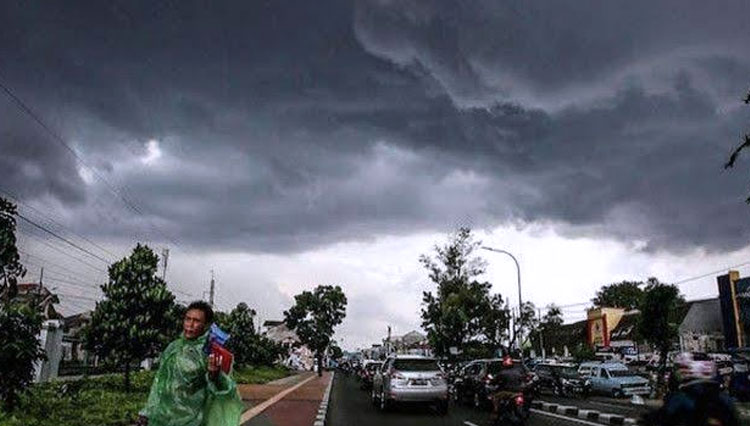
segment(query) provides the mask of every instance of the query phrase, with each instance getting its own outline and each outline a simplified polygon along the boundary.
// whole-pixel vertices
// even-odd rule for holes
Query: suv
[[[466,365],[461,371],[454,383],[455,389],[455,397],[457,401],[462,402],[468,401],[476,408],[488,408],[490,405],[490,399],[492,395],[497,389],[497,381],[495,380],[501,373],[513,375],[515,372],[517,377],[523,380],[528,380],[528,372],[525,366],[519,361],[513,361],[513,366],[509,368],[503,366],[503,359],[483,359],[473,361]]]
[[[581,376],[589,379],[591,383],[592,392],[602,393],[617,398],[635,395],[649,395],[652,391],[648,380],[632,372],[623,363],[609,363],[589,362],[581,364],[578,371]]]
[[[441,414],[446,414],[448,410],[448,388],[444,374],[439,367],[436,359],[422,356],[404,355],[396,355],[388,358],[373,379],[372,400],[374,404],[384,411],[388,409],[395,402],[415,402],[436,403],[438,410]]]

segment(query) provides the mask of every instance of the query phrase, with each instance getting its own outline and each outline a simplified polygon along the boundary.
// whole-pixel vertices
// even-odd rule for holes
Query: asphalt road
[[[556,403],[561,405],[576,406],[582,409],[595,410],[604,413],[618,414],[626,417],[639,418],[644,414],[651,409],[645,406],[640,406],[631,404],[628,399],[621,399],[617,400],[610,398],[596,396],[592,396],[586,399],[576,398],[557,397],[547,394],[543,394],[537,399],[539,400],[551,403]]]
[[[474,410],[467,407],[454,405],[450,407],[448,415],[442,416],[438,414],[434,407],[414,405],[401,406],[384,413],[377,410],[371,403],[369,391],[361,390],[358,382],[353,375],[348,377],[343,374],[336,374],[330,399],[327,425],[331,426],[474,426],[485,426],[490,413]],[[584,426],[585,423],[563,419],[539,413],[532,413],[529,419],[528,426]]]

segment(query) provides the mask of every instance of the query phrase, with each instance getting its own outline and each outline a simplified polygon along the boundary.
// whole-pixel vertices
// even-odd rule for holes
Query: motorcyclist
[[[497,387],[491,398],[493,408],[491,418],[491,422],[497,420],[501,414],[500,409],[504,402],[509,399],[516,398],[523,393],[526,388],[526,373],[524,368],[518,365],[514,365],[512,357],[508,354],[503,357],[502,362],[502,367],[499,372],[495,375],[493,382]]]
[[[705,361],[695,361],[689,353],[682,353],[675,358],[673,370],[670,376],[670,391],[665,398],[662,408],[646,416],[646,423],[651,425],[668,426],[703,426],[707,425],[726,426],[738,426],[738,420],[731,399],[721,391],[721,385],[714,380],[715,374],[715,365],[710,369],[710,364]]]

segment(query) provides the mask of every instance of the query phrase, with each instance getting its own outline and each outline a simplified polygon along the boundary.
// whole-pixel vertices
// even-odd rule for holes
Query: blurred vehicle
[[[383,365],[374,376],[371,397],[374,404],[384,411],[390,408],[394,403],[403,402],[413,402],[432,403],[436,404],[439,413],[446,414],[448,410],[448,389],[445,375],[441,370],[436,359],[417,355],[396,355],[388,358]]]
[[[635,395],[649,395],[651,392],[651,387],[648,380],[640,376],[628,369],[624,364],[617,362],[587,362],[580,365],[578,370],[581,376],[590,380],[591,386],[591,392],[602,394],[618,398]]]
[[[528,412],[526,408],[527,404],[523,392],[511,393],[501,398],[496,398],[494,402],[493,417],[492,426],[503,426],[507,425],[514,426],[524,426],[528,417]]]
[[[364,363],[362,368],[359,373],[359,377],[361,382],[361,389],[370,389],[373,384],[373,379],[376,374],[383,364],[382,361],[369,360]]]
[[[538,377],[540,390],[546,390],[560,396],[574,396],[587,397],[591,390],[591,381],[579,373],[577,365],[570,363],[540,363],[534,368],[534,372]]]
[[[750,348],[739,348],[741,349],[736,349],[731,352],[732,371],[728,386],[730,395],[742,401],[750,401]]]
[[[500,382],[499,380],[501,375],[518,377],[527,382],[531,381],[532,377],[529,373],[529,371],[520,360],[516,360],[512,361],[512,365],[507,365],[503,366],[503,359],[495,358],[493,359],[484,359],[472,361],[464,367],[454,383],[455,389],[455,400],[461,403],[468,403],[477,408],[489,408],[492,394],[497,391]]]

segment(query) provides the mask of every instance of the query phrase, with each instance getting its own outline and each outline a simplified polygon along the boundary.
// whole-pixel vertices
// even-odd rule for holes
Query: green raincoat
[[[203,349],[208,337],[207,333],[200,337],[189,340],[182,336],[170,344],[161,355],[159,368],[152,385],[146,406],[141,414],[149,418],[148,426],[237,426],[244,406],[240,398],[234,381],[221,371],[216,384],[208,378],[207,367],[208,361]]]

